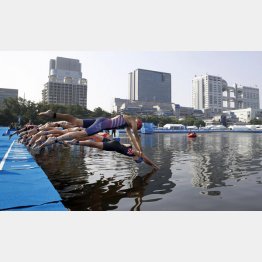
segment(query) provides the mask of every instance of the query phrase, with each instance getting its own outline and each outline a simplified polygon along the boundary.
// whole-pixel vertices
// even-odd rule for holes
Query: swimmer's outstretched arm
[[[103,142],[97,142],[90,140],[86,140],[82,141],[75,139],[74,139],[70,141],[65,141],[66,144],[78,145],[91,147],[93,148],[97,148],[103,150]],[[89,138],[91,138],[90,136]]]
[[[142,151],[142,149],[140,139],[138,135],[137,130],[134,131],[134,134],[132,134],[131,130],[128,126],[126,129],[126,132],[130,140],[130,141],[138,151]]]
[[[49,131],[40,131],[32,137],[31,141],[29,142],[29,146],[32,146],[35,142],[40,137],[44,135],[46,136],[49,135],[62,135],[66,133],[66,130],[62,130],[52,129]]]
[[[126,129],[126,132],[130,139],[132,144],[134,145],[137,150],[142,151],[141,141],[140,137],[138,133],[137,126],[137,122],[135,118],[131,116],[125,115],[124,116],[125,121],[129,124],[128,125]],[[132,130],[134,132],[131,132],[131,128]]]
[[[13,135],[17,134],[21,134],[19,135],[24,134],[25,134],[27,130],[27,126],[24,126],[24,127],[16,131],[10,135],[9,136],[9,140]]]
[[[142,157],[145,163],[153,167],[153,169],[158,170],[161,168],[158,166],[151,160],[142,152],[141,151],[133,150],[134,154],[137,156]]]
[[[11,139],[12,136],[16,134],[19,134],[21,132],[26,129],[24,127],[23,130],[22,129],[20,129],[12,133],[12,134],[9,135],[9,140]],[[21,130],[22,130],[22,131]]]
[[[24,126],[24,127],[14,132],[12,135],[16,134],[20,134],[22,132],[27,130],[27,126]]]
[[[103,147],[103,142],[95,142],[91,140],[79,141],[76,139],[74,139],[70,141],[65,142],[67,143],[65,144],[76,144],[84,146],[87,146],[104,150]],[[142,152],[137,150],[133,150],[134,154],[139,157],[142,157],[145,163],[153,167],[153,169],[157,170],[160,168],[152,161]]]
[[[86,137],[88,137],[85,131],[83,130],[84,131],[69,132],[65,134],[55,137],[49,137],[46,141],[46,142],[41,145],[40,148],[40,149],[46,146],[51,145],[57,142],[62,142],[66,140],[70,140],[74,139],[81,140],[85,138]],[[53,135],[55,135],[54,133]]]
[[[60,142],[66,140],[79,139],[83,139],[84,137],[88,137],[88,136],[85,131],[86,130],[82,130],[82,131],[69,132],[66,134],[62,135],[58,137],[57,136],[57,141]]]

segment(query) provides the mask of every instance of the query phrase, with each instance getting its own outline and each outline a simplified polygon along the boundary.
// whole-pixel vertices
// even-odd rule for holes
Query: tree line
[[[83,119],[87,118],[104,117],[112,117],[116,115],[116,112],[110,113],[104,110],[100,107],[95,108],[93,111],[89,110],[78,105],[67,105],[49,104],[42,102],[36,103],[19,97],[18,99],[10,98],[5,99],[0,106],[0,126],[8,126],[12,123],[19,123],[21,126],[29,122],[29,121],[35,124],[43,124],[48,120],[41,118],[37,115],[40,112],[46,111],[50,109],[55,112],[70,114],[76,117]],[[201,126],[205,126],[205,122],[196,118],[191,116],[186,118],[183,120],[179,120],[173,116],[162,116],[148,115],[146,116],[138,116],[145,122],[149,122],[153,123],[157,126],[163,126],[168,123],[173,124],[182,124],[188,126],[194,125],[198,127]]]

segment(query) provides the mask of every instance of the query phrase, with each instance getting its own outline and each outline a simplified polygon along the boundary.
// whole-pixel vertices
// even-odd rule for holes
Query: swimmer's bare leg
[[[53,112],[52,110],[48,110],[45,112],[41,112],[37,115],[51,118],[55,118],[59,119],[64,120],[71,123],[76,126],[83,127],[83,119],[80,119],[68,114],[64,114]]]

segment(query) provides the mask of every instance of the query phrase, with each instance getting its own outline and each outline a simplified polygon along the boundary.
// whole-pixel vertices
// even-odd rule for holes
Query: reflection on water
[[[230,179],[234,179],[235,181],[239,181],[243,179],[248,175],[256,174],[260,169],[260,162],[261,162],[257,146],[261,140],[257,135],[243,134],[222,134],[219,135],[207,136],[200,137],[201,143],[197,143],[197,145],[192,145],[192,149],[188,151],[195,157],[193,160],[193,175],[192,184],[195,186],[207,188],[212,188],[222,186],[227,186],[226,180]]]
[[[72,147],[56,146],[47,150],[36,159],[62,197],[64,205],[72,210],[203,210],[262,210],[262,204],[260,200],[262,196],[261,184],[261,146],[262,134],[236,133],[214,133],[210,134],[199,134],[197,138],[191,139],[187,138],[186,134],[164,134],[142,135],[142,145],[146,154],[162,168],[155,173],[145,164],[138,165],[128,157],[112,152],[106,152],[99,150],[76,146]]]

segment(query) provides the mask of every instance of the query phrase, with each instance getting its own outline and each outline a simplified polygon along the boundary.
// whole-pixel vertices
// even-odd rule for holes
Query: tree
[[[197,119],[194,121],[194,125],[198,127],[199,129],[200,126],[203,127],[207,124],[202,120]]]
[[[94,111],[89,110],[78,105],[69,105],[49,104],[42,102],[36,103],[19,97],[18,99],[10,98],[5,99],[0,109],[0,125],[7,126],[12,122],[18,122],[19,118],[21,121],[21,125],[27,124],[30,119],[34,124],[41,124],[45,123],[46,119],[38,117],[38,113],[46,111],[50,109],[55,112],[65,113],[70,114],[79,118],[83,119],[87,118],[104,116],[105,117],[111,117],[111,114],[100,107],[94,109]]]
[[[189,116],[184,119],[186,120],[183,120],[180,122],[186,126],[190,126],[194,125],[194,123],[196,119],[196,118],[192,116]]]
[[[93,112],[92,117],[111,117],[111,114],[109,112],[105,111],[100,107],[96,107],[98,108],[95,108]]]
[[[24,124],[30,120],[31,120],[35,119],[37,114],[36,110],[37,108],[35,103],[29,100],[29,101],[26,100],[20,97],[17,99],[13,98],[9,98],[5,99],[3,103],[3,107],[1,111],[1,114],[5,116],[3,123],[3,124],[7,125],[11,122],[18,122],[18,118],[19,119],[21,120],[21,124]]]
[[[255,125],[262,125],[262,120],[258,119],[252,119],[250,122],[250,124]]]

